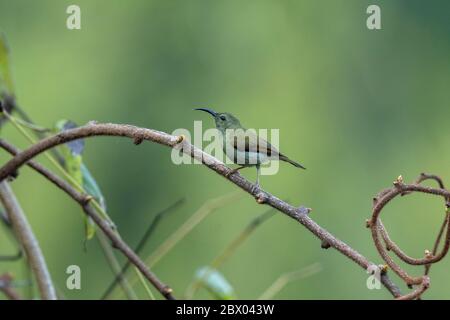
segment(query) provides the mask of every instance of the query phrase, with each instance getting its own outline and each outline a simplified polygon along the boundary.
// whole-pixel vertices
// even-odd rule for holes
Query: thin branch
[[[168,236],[168,238],[159,245],[145,260],[146,264],[150,267],[153,267],[167,254],[197,226],[197,225],[218,208],[240,197],[243,194],[239,192],[233,192],[207,201],[186,220],[181,226]],[[133,278],[130,284],[134,284]]]
[[[257,300],[270,300],[279,292],[290,282],[306,278],[315,274],[322,270],[322,266],[318,263],[315,263],[311,265],[296,271],[291,272],[283,274],[275,280],[273,284],[268,287],[261,295]]]
[[[24,213],[6,180],[0,183],[0,199],[2,202],[8,215],[9,220],[18,239],[23,247],[36,279],[41,294],[41,298],[45,300],[56,300],[57,298],[56,294],[45,260],[38,242]]]
[[[442,236],[447,226],[447,238],[448,240],[448,227],[450,220],[450,212],[447,212],[444,220],[442,224],[438,234],[435,241],[433,248],[432,255],[435,256],[436,256],[439,247],[440,241],[441,243]],[[428,264],[426,265],[425,266],[425,273],[423,274],[427,275],[429,274],[432,264]],[[446,242],[447,243],[449,241],[446,241]]]
[[[114,247],[121,251],[139,270],[152,285],[167,299],[173,300],[172,289],[160,281],[150,270],[145,264],[121,238],[111,227],[109,223],[101,218],[90,205],[91,197],[83,194],[74,189],[71,185],[38,163],[33,161],[29,161],[28,165],[45,177],[68,195],[81,206],[84,212],[92,218],[92,219],[111,241]],[[0,138],[0,147],[12,154],[20,154],[20,151],[5,141]]]
[[[223,264],[237,249],[255,230],[259,226],[273,216],[274,210],[275,209],[271,208],[269,210],[251,220],[239,234],[235,237],[232,240],[225,248],[222,252],[213,259],[209,265],[210,268],[204,273],[202,277],[194,279],[194,281],[186,288],[185,298],[190,301],[197,291],[202,286],[202,282],[206,281],[210,276],[212,272],[219,269]]]
[[[117,281],[120,285],[123,291],[129,300],[137,300],[137,296],[135,292],[124,275],[121,271],[120,265],[115,255],[113,250],[110,245],[110,244],[103,233],[96,233],[96,237],[98,240],[107,261],[110,266],[114,276]]]
[[[221,206],[239,198],[240,193],[233,192],[214,199],[209,200],[203,205],[193,214],[174,232],[161,244],[157,247],[154,251],[146,260],[146,261],[149,266],[153,266],[163,257],[178,243],[188,234],[203,220],[211,213]]]
[[[419,286],[413,291],[407,294],[396,298],[396,300],[413,300],[418,298],[429,288],[430,284],[430,278],[427,276],[423,276],[422,280]]]
[[[0,255],[0,262],[9,261],[16,261],[21,259],[23,255],[22,251],[20,249],[16,254],[12,255]]]
[[[232,175],[232,170],[212,156],[205,153],[185,140],[183,136],[175,136],[162,132],[150,129],[141,128],[129,125],[91,123],[84,126],[62,132],[42,140],[17,155],[5,164],[0,170],[0,180],[3,180],[12,174],[29,160],[41,153],[56,146],[73,140],[95,136],[118,136],[127,137],[133,140],[136,145],[145,140],[168,146],[179,150],[204,164],[211,169],[224,177],[254,197],[255,197],[258,203],[269,205],[299,222],[324,243],[334,248],[366,270],[374,264],[365,257],[348,245],[337,238],[319,225],[308,216],[309,210],[304,207],[295,207],[264,191],[254,187],[254,185],[238,173]],[[395,298],[401,295],[397,286],[390,281],[388,277],[381,278],[383,284],[391,293]]]
[[[183,197],[166,208],[156,214],[147,230],[135,249],[136,254],[140,254],[145,244],[146,244],[161,220],[165,215],[173,210],[184,202],[185,200]],[[123,267],[116,276],[113,281],[105,291],[103,295],[102,294],[102,299],[106,299],[113,290],[119,281],[120,277],[124,276],[131,264],[129,260],[127,260]]]
[[[13,278],[11,274],[6,273],[1,275],[0,276],[0,292],[4,292],[3,293],[8,299],[13,300],[20,300],[22,299],[20,295],[18,293],[12,286],[12,282]]]
[[[438,189],[414,184],[409,185],[403,183],[403,179],[401,176],[394,182],[394,186],[390,189],[384,190],[380,196],[375,199],[372,217],[368,224],[370,228],[375,245],[381,256],[391,269],[396,273],[409,285],[422,285],[425,277],[412,277],[403,269],[388,255],[387,250],[391,250],[400,258],[407,263],[413,265],[425,265],[438,262],[446,255],[449,249],[450,241],[450,228],[448,228],[446,239],[446,243],[440,254],[433,256],[430,252],[426,252],[425,258],[419,259],[412,258],[406,255],[390,238],[379,217],[384,207],[397,196],[411,193],[412,192],[417,192],[439,196],[443,197],[445,200],[450,198],[450,192],[442,188]],[[379,236],[380,233],[387,246],[386,249]]]
[[[139,270],[147,279],[166,299],[173,300],[175,299],[172,293],[172,289],[163,283],[156,277],[139,257],[134,252],[115,232],[110,226],[108,222],[101,218],[89,204],[89,199],[86,203],[85,199],[85,204],[83,205],[83,209],[85,213],[91,217],[92,219],[99,227],[111,241],[113,246],[122,252]]]
[[[382,257],[389,267],[406,282],[408,286],[418,285],[418,287],[410,293],[397,298],[403,300],[416,299],[420,299],[421,295],[430,287],[430,279],[427,275],[429,272],[431,265],[441,260],[447,255],[450,245],[450,225],[449,221],[450,217],[449,206],[450,192],[444,188],[444,184],[441,178],[435,175],[426,174],[422,173],[413,185],[403,184],[403,179],[400,175],[394,182],[392,188],[384,189],[378,196],[374,198],[374,205],[371,219],[367,221],[367,225],[371,230],[372,236],[376,247]],[[384,207],[397,196],[403,196],[414,192],[423,193],[443,197],[445,201],[445,219],[436,238],[432,252],[425,250],[425,258],[413,258],[404,253],[400,248],[390,237],[380,218],[381,213]],[[402,260],[410,265],[425,265],[425,274],[420,277],[415,277],[411,276],[403,269],[388,255],[387,251],[392,251]],[[420,183],[429,179],[437,181],[440,189],[421,186]],[[437,253],[445,229],[447,229],[444,245],[440,253]],[[379,235],[381,235],[385,245],[381,241]]]
[[[14,102],[14,107],[13,109],[21,119],[27,123],[34,125],[36,125],[36,124],[21,106],[15,101]],[[59,164],[64,165],[64,158],[57,149],[53,149],[49,151],[56,160],[57,160]],[[48,132],[36,131],[32,131],[37,138],[39,139],[43,139],[47,137]]]
[[[1,223],[5,228],[7,232],[6,234],[11,238],[12,242],[18,243],[18,244],[19,246],[17,250],[17,253],[12,255],[1,255],[0,257],[0,261],[15,261],[20,260],[23,256],[23,251],[21,247],[20,248],[20,243],[16,242],[18,241],[15,236],[11,223],[8,217],[5,212],[1,211],[0,212],[0,221]]]
[[[211,262],[210,266],[215,269],[219,269],[223,264],[236,250],[255,230],[259,226],[273,216],[274,211],[271,207],[270,209],[250,221],[243,231],[239,233],[225,249]]]

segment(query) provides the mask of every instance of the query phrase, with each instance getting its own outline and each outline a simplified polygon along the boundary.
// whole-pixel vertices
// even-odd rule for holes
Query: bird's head
[[[228,129],[235,129],[242,128],[240,122],[236,117],[229,113],[219,113],[207,108],[198,108],[193,110],[198,110],[206,112],[213,116],[215,120],[216,128],[222,131]]]

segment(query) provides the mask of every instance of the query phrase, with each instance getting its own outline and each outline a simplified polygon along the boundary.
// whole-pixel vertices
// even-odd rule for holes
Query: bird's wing
[[[276,156],[280,154],[277,149],[264,139],[258,136],[255,131],[251,130],[241,130],[237,129],[239,130],[234,130],[232,138],[233,144],[234,149],[238,151],[245,152],[257,152],[261,153],[266,154],[270,157],[271,156]]]

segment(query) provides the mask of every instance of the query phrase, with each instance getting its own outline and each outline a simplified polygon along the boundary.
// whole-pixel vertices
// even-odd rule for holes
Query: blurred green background
[[[364,221],[371,215],[372,197],[401,174],[406,181],[412,181],[421,172],[437,173],[450,183],[449,117],[450,113],[450,26],[448,1],[324,1],[192,1],[102,0],[52,1],[0,0],[0,28],[9,39],[17,100],[37,123],[48,127],[64,117],[83,124],[91,120],[125,123],[171,132],[178,128],[193,129],[193,120],[205,120],[204,127],[213,126],[212,119],[191,109],[205,106],[235,114],[246,127],[280,128],[281,150],[309,168],[302,171],[282,163],[278,175],[262,177],[262,187],[281,198],[313,208],[312,218],[376,263],[382,263]],[[132,247],[136,244],[157,212],[184,196],[187,202],[163,220],[141,256],[146,257],[207,200],[237,190],[234,185],[200,165],[175,166],[170,159],[171,149],[146,142],[136,148],[130,140],[117,138],[88,139],[84,159],[103,190],[109,210],[123,237]],[[220,269],[235,289],[238,299],[257,298],[279,275],[319,262],[323,269],[320,273],[288,285],[275,297],[282,299],[378,299],[391,298],[387,290],[367,290],[365,271],[334,250],[321,250],[319,241],[300,225],[282,214],[276,214],[253,234]],[[113,278],[95,239],[89,242],[87,253],[83,248],[83,227],[79,206],[27,167],[12,185],[39,239],[53,278],[68,299],[98,299]],[[181,296],[198,268],[209,263],[252,219],[266,210],[246,194],[241,199],[225,205],[208,217],[154,267],[154,271]],[[383,213],[384,223],[404,250],[414,256],[422,256],[425,249],[430,249],[443,218],[442,199],[413,194],[409,199],[396,199]],[[431,268],[432,285],[425,298],[450,298],[449,259]],[[78,264],[82,271],[82,290],[65,290],[66,266]],[[366,9],[369,4],[381,5],[382,30],[371,31],[366,28]],[[66,7],[74,2],[81,7],[82,30],[66,29]],[[29,144],[8,124],[1,132],[3,137],[23,148]],[[26,279],[22,263],[0,263],[0,272],[12,271],[18,279]],[[0,229],[0,254],[13,253],[15,248]],[[242,173],[254,181],[256,170],[248,169]],[[422,274],[423,267],[405,268],[415,274]],[[195,298],[211,298],[204,289]],[[404,291],[409,290],[393,275]],[[9,158],[2,153],[1,162]]]

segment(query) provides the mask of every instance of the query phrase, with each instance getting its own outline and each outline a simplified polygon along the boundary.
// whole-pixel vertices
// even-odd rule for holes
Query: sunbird
[[[290,159],[281,153],[273,146],[269,142],[258,136],[254,130],[248,130],[244,128],[236,117],[229,113],[219,113],[207,108],[197,108],[193,110],[198,110],[206,112],[214,117],[216,127],[221,134],[223,139],[223,150],[229,159],[240,166],[229,172],[227,176],[235,173],[239,170],[248,167],[255,166],[257,170],[256,187],[259,188],[260,165],[272,160],[279,160],[287,162],[298,168],[306,169],[304,166]]]

